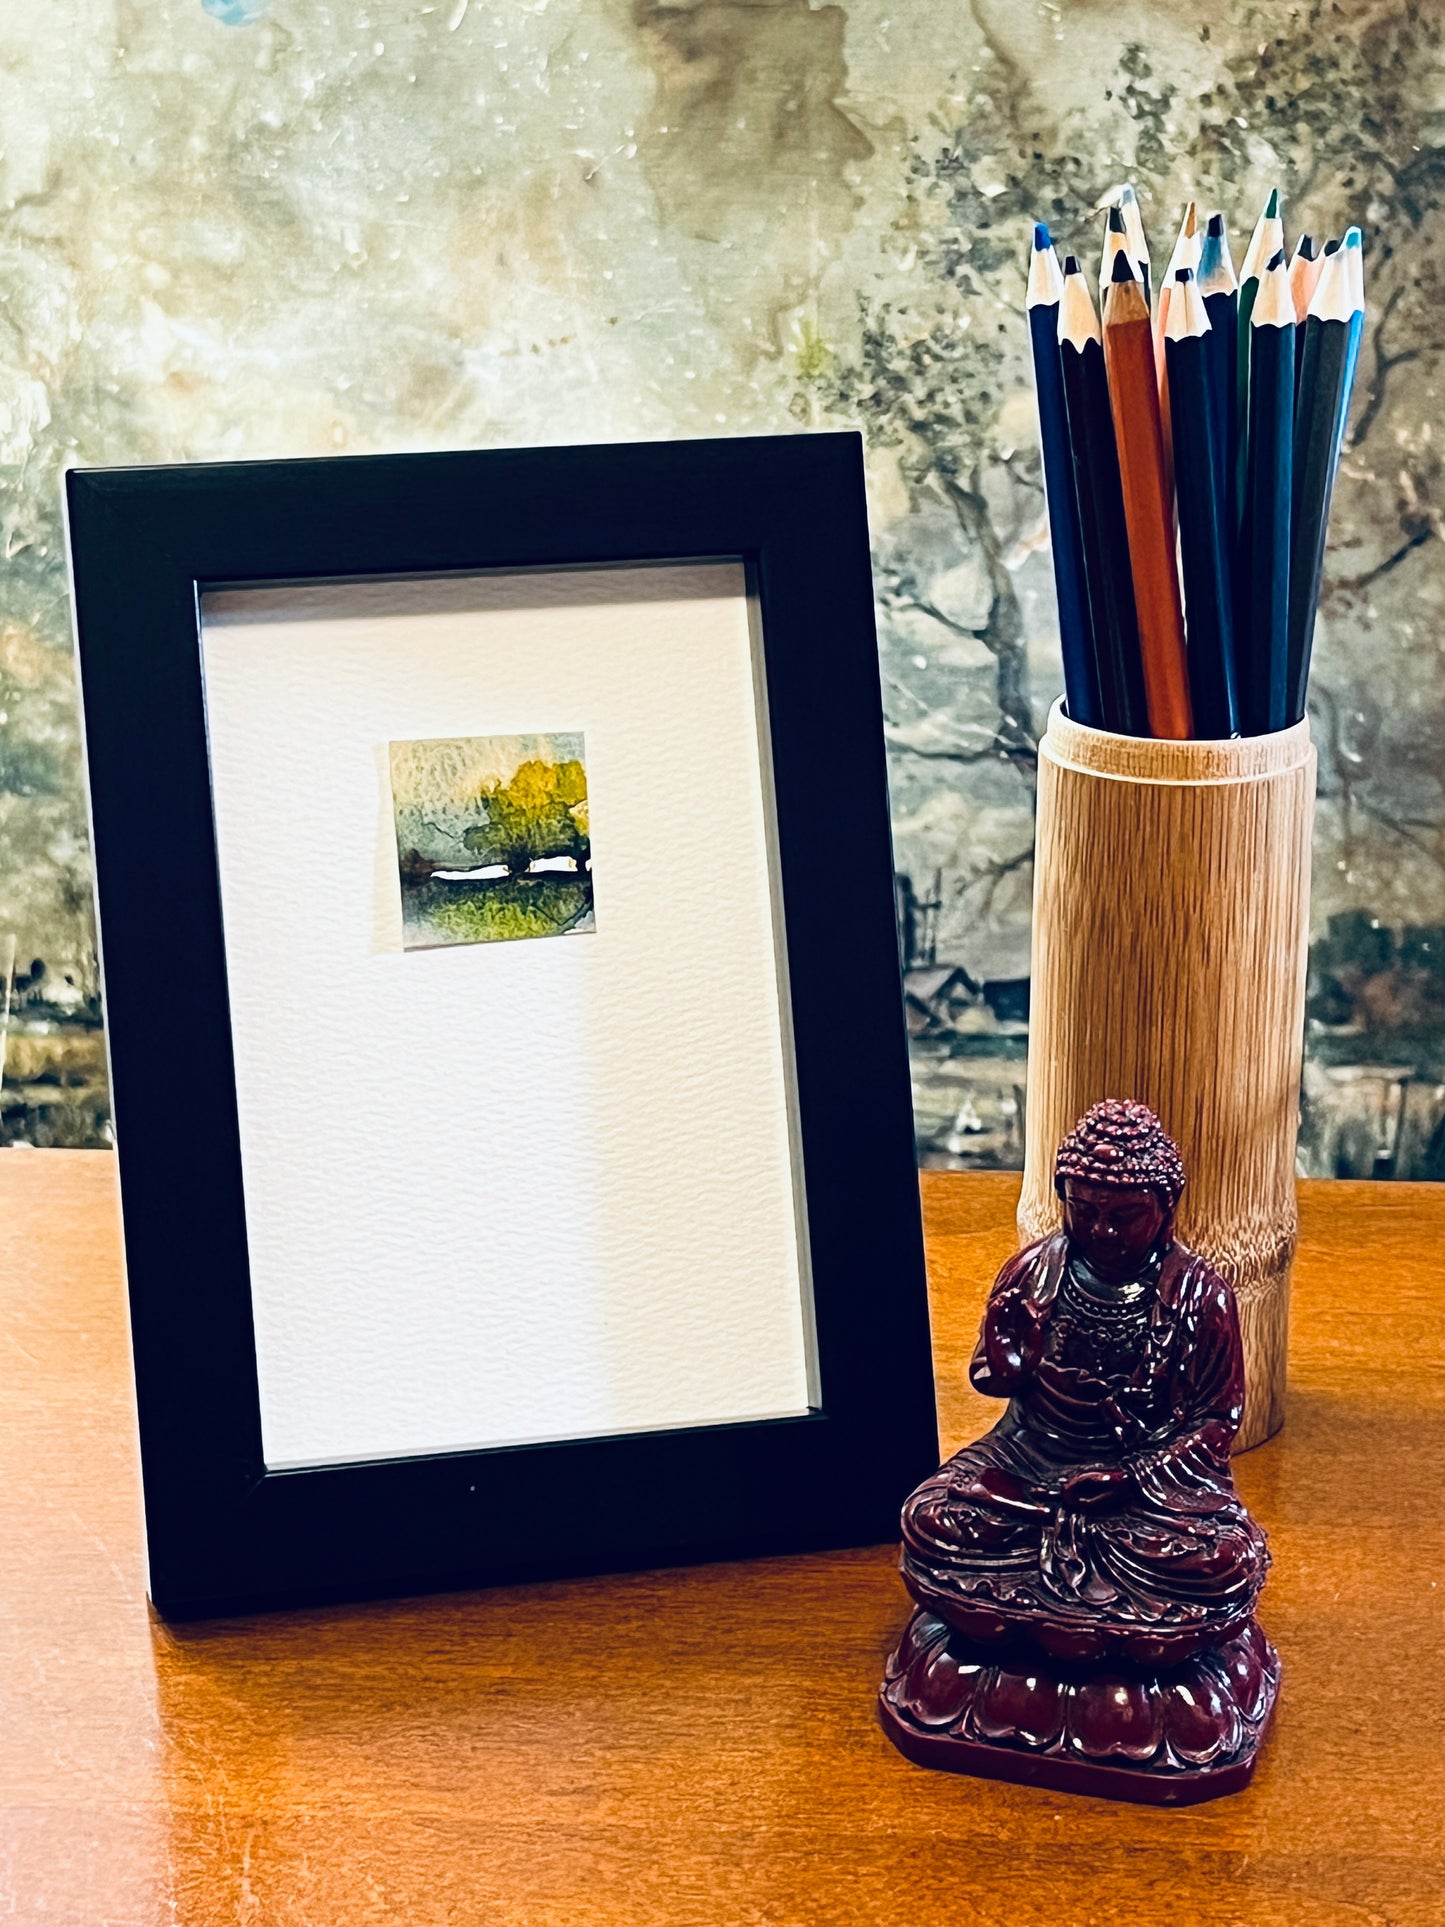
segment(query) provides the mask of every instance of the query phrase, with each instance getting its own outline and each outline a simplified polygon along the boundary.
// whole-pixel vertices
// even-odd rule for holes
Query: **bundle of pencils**
[[[1128,187],[1107,211],[1098,307],[1075,255],[1059,263],[1047,226],[1035,226],[1027,295],[1068,711],[1079,722],[1122,733],[1179,739],[1251,735],[1286,728],[1304,715],[1331,497],[1343,444],[1364,319],[1362,241],[1356,226],[1321,249],[1305,234],[1287,260],[1278,193],[1271,193],[1236,276],[1222,215],[1187,207],[1165,279],[1151,289],[1150,261],[1136,196]]]

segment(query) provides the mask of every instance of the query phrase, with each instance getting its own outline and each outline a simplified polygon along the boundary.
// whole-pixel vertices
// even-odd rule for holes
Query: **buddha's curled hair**
[[[1180,1151],[1151,1109],[1141,1103],[1112,1099],[1095,1104],[1063,1139],[1055,1161],[1055,1188],[1061,1192],[1067,1179],[1115,1188],[1152,1189],[1165,1197],[1172,1208],[1178,1201],[1186,1182]]]

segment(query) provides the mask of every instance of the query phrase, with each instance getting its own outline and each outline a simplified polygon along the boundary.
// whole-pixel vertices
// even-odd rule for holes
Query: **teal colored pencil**
[[[1246,736],[1276,731],[1286,727],[1294,392],[1295,314],[1282,246],[1262,271],[1253,308],[1246,487],[1236,582],[1240,728]]]

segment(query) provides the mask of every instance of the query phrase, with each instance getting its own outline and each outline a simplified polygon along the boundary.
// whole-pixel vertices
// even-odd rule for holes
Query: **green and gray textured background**
[[[1322,765],[1302,1162],[1319,1174],[1445,1177],[1445,580],[1440,389],[1445,343],[1445,15],[1425,4],[1238,5],[1098,0],[679,0],[49,0],[0,12],[0,964],[16,939],[16,977],[0,1123],[7,1141],[105,1143],[108,1125],[58,499],[62,466],[760,432],[857,423],[866,434],[920,1142],[931,1163],[1007,1164],[1019,1161],[1035,743],[1059,677],[1022,302],[1027,223],[1040,216],[1095,263],[1099,196],[1132,176],[1161,257],[1188,193],[1225,208],[1240,247],[1269,185],[1284,189],[1288,233],[1364,226],[1372,303],[1320,629],[1312,712]],[[188,1040],[169,1025],[167,930],[154,929],[154,1051],[174,1075],[176,1128],[186,1128]],[[277,997],[325,996],[325,959],[277,958]]]

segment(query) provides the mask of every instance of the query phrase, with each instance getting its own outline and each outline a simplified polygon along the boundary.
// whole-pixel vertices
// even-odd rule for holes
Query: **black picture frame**
[[[860,438],[848,433],[69,472],[66,491],[110,1064],[120,1169],[152,1601],[168,1618],[883,1541],[896,1536],[899,1503],[939,1457],[894,897],[886,769]],[[821,1402],[807,1416],[271,1472],[263,1462],[229,1003],[202,680],[199,598],[205,588],[696,559],[742,558],[761,625]],[[830,847],[846,853],[850,910],[840,930],[835,874],[817,861],[818,769],[847,773],[828,795]],[[175,1068],[155,1042],[160,1021],[186,1051],[185,1117],[177,1117]],[[165,865],[190,879],[183,896],[164,886],[150,827],[166,822]],[[167,959],[164,1015],[156,1007],[156,943]]]

